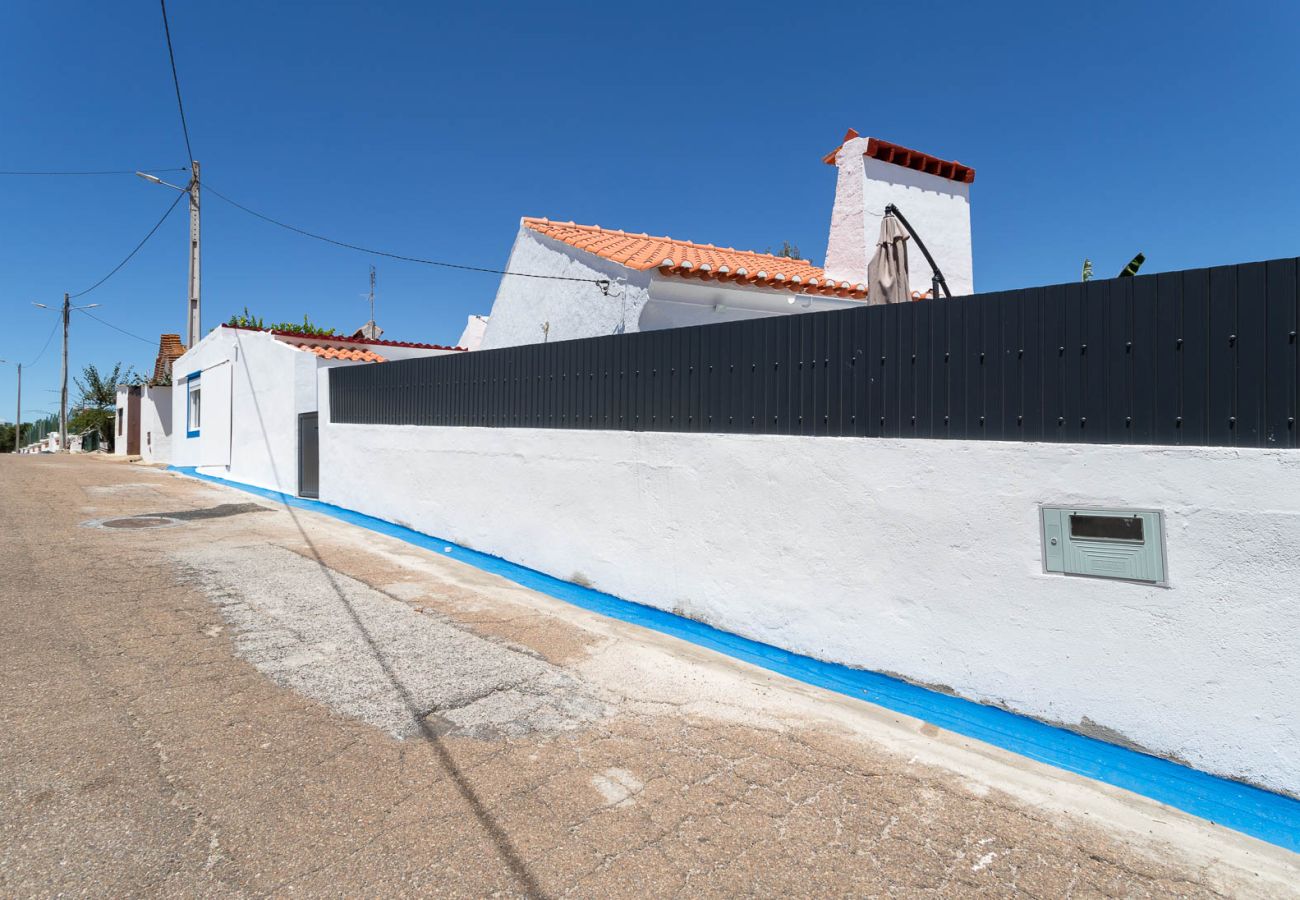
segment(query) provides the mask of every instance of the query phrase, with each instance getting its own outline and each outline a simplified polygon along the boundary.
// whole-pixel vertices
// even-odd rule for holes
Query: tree
[[[74,378],[75,385],[80,394],[78,405],[69,423],[70,431],[81,432],[94,429],[99,432],[104,447],[111,448],[113,443],[117,387],[121,384],[139,385],[143,380],[130,366],[124,371],[120,361],[107,376],[102,375],[94,364],[89,364],[84,367],[81,378]]]
[[[779,257],[797,260],[802,260],[803,258],[798,247],[787,241],[783,241],[781,248],[772,255]],[[765,252],[772,253],[769,247]]]

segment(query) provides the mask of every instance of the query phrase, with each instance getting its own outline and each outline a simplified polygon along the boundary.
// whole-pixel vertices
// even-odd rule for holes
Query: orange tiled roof
[[[155,385],[162,384],[171,372],[172,363],[186,352],[186,348],[180,341],[178,334],[161,334],[159,349],[155,362],[155,367],[151,383]]]
[[[522,223],[531,230],[638,271],[656,268],[665,275],[731,282],[794,292],[857,299],[865,299],[866,285],[828,281],[823,269],[803,260],[796,260],[765,253],[740,250],[602,228],[528,217]]]
[[[886,141],[869,137],[864,155],[885,162],[940,176],[952,180],[965,183],[973,183],[975,176],[975,170],[958,162],[945,160]],[[836,164],[836,157],[843,144],[861,136],[853,129],[849,129],[840,145],[823,158],[823,162],[832,165]]]
[[[319,344],[301,343],[294,346],[313,353],[318,356],[326,359],[373,363],[384,362],[385,358],[368,349],[358,348],[345,348],[329,346]]]

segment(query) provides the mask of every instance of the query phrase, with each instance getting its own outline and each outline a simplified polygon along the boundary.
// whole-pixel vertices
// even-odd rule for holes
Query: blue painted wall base
[[[701,623],[565,581],[491,555],[479,552],[371,516],[323,503],[202,474],[192,468],[170,467],[172,471],[228,486],[393,537],[500,576],[525,587],[588,610],[663,633],[812,685],[855,697],[1070,772],[1126,789],[1215,823],[1300,853],[1300,801],[1046,724],[1030,718],[917,686],[893,677],[814,659],[731,634]]]

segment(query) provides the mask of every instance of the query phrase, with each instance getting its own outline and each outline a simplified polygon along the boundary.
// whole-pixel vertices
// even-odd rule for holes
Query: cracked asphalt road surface
[[[577,609],[425,551],[335,521],[159,471],[98,458],[2,456],[0,471],[0,896],[968,896],[1111,897],[1296,896],[1300,858],[1127,793],[1048,768],[894,713],[808,687],[686,644]],[[82,523],[164,511],[187,514],[165,529],[87,527]]]

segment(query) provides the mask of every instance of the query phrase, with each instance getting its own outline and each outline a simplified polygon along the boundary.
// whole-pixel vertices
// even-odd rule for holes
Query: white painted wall
[[[468,315],[465,328],[457,341],[456,346],[471,351],[480,349],[486,330],[488,322],[488,316],[480,315]]]
[[[602,590],[805,654],[950,688],[963,696],[1073,727],[1089,722],[1202,769],[1300,796],[1300,453],[1281,451],[391,426],[333,425],[321,411],[321,498],[569,579],[581,576]],[[1166,517],[1169,588],[1043,574],[1037,506],[1043,502],[1162,509]]]
[[[168,386],[146,386],[142,388],[141,406],[141,430],[140,445],[142,460],[148,463],[169,464],[171,460],[171,451],[173,412],[172,388]]]
[[[172,418],[175,433],[171,445],[171,465],[199,468],[199,472],[296,495],[298,487],[298,415],[317,410],[317,373],[319,369],[368,364],[324,359],[286,343],[267,332],[217,327],[173,364]],[[205,388],[200,433],[196,438],[186,435],[187,376],[198,370]],[[404,359],[418,356],[441,355],[451,351],[377,345],[372,348],[387,359]]]
[[[130,388],[126,385],[118,385],[116,391],[114,433],[114,448],[113,452],[115,456],[126,456],[127,452],[130,423],[129,406],[129,396]]]
[[[511,276],[502,277],[479,349],[557,341],[635,331],[641,310],[647,299],[651,272],[637,272],[545,236],[521,225],[505,269],[509,271],[587,279],[626,279],[626,283],[613,283],[608,298],[592,283]],[[549,332],[543,332],[542,323],[549,323]]]
[[[867,267],[876,249],[884,207],[894,202],[919,234],[937,262],[954,297],[974,293],[970,213],[970,185],[864,156],[869,138],[861,137],[848,140],[837,153],[837,183],[835,201],[832,213],[825,270],[830,277],[855,283],[867,281]],[[931,289],[931,269],[913,240],[908,242],[908,269],[911,290],[923,292]]]

